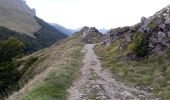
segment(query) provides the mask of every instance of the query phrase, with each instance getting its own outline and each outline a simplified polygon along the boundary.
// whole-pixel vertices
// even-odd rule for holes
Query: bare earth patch
[[[102,68],[101,65],[101,64],[97,57],[94,53],[93,48],[95,44],[86,44],[83,50],[83,51],[85,54],[84,60],[83,61],[84,65],[81,69],[81,75],[73,84],[73,85],[68,91],[70,95],[68,96],[68,100],[149,100],[157,100],[157,99],[153,97],[150,93],[148,93],[145,91],[136,89],[136,88],[129,86],[127,86],[120,82],[116,81],[110,71]]]

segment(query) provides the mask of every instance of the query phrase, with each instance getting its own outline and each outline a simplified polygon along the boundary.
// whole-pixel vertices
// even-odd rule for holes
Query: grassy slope
[[[169,55],[165,56],[153,56],[148,58],[148,59],[141,61],[125,61],[118,59],[120,57],[124,55],[128,51],[118,51],[119,43],[119,41],[116,41],[116,42],[111,45],[113,46],[107,47],[107,48],[102,45],[97,45],[95,48],[96,54],[101,57],[100,59],[102,63],[103,66],[111,70],[116,77],[122,81],[126,82],[127,83],[133,84],[137,86],[139,86],[143,89],[147,90],[154,93],[156,96],[160,97],[164,100],[169,100],[170,98],[170,61],[169,63],[170,57],[170,53],[166,53]]]
[[[31,55],[33,57],[42,56],[47,57],[40,61],[34,62],[35,64],[34,63],[31,67],[30,65],[30,71],[28,68],[28,72],[23,75],[28,77],[28,76],[47,68],[52,67],[52,69],[44,79],[40,82],[31,87],[31,90],[28,91],[19,97],[20,98],[23,100],[65,100],[67,97],[67,90],[71,85],[73,81],[79,73],[79,69],[81,66],[82,62],[82,58],[83,56],[81,52],[83,45],[78,38],[80,37],[77,35],[65,40],[65,43],[62,43],[56,46],[54,44],[52,47],[42,50],[39,51]],[[43,68],[41,70],[41,67],[45,67]],[[28,58],[26,57],[25,59],[28,59],[29,57]],[[54,63],[51,65],[49,64]]]

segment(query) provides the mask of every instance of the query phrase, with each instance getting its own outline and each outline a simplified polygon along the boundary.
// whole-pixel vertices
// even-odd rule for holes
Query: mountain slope
[[[123,83],[118,81],[114,79],[112,75],[109,71],[102,68],[100,62],[95,54],[94,55],[93,46],[96,44],[84,44],[82,40],[84,38],[83,34],[89,32],[89,31],[96,32],[94,36],[98,37],[98,31],[94,27],[92,28],[84,27],[82,30],[76,33],[71,37],[43,50],[38,51],[31,55],[24,58],[23,59],[27,60],[31,57],[39,58],[33,64],[28,67],[27,71],[21,80],[21,82],[26,78],[31,76],[36,75],[33,79],[28,82],[20,91],[15,93],[7,99],[10,100],[29,100],[31,97],[31,100],[44,100],[48,99],[53,100],[79,100],[83,98],[88,100],[92,99],[96,100],[97,99],[101,100],[118,99],[155,99],[148,91],[144,91],[128,85],[124,85]],[[84,53],[84,60],[81,51],[82,49]],[[97,42],[94,39],[93,43]],[[83,62],[83,68],[81,66]],[[84,50],[83,48],[84,45]]]
[[[0,26],[8,28],[11,30],[14,30],[20,33],[24,33],[28,35],[33,36],[33,32],[34,32],[38,31],[41,27],[36,21],[34,18],[35,14],[35,11],[31,9],[27,6],[25,1],[23,0],[0,0]]]
[[[23,75],[19,82],[19,86],[24,86],[20,91],[13,94],[9,99],[14,100],[31,100],[44,100],[48,99],[53,100],[66,100],[68,96],[68,90],[72,84],[75,91],[69,93],[75,97],[74,95],[80,93],[78,96],[78,100],[83,98],[87,99],[107,99],[134,99],[169,100],[170,98],[170,56],[170,38],[169,34],[170,30],[170,7],[168,6],[149,18],[142,18],[140,23],[133,26],[129,26],[112,29],[108,31],[104,38],[103,44],[100,43],[102,40],[103,35],[94,28],[84,27],[81,31],[77,32],[69,38],[58,42],[50,47],[36,52],[28,56],[21,59],[22,60],[21,64],[18,68]],[[82,65],[82,55],[81,51],[83,47],[84,43],[97,43],[95,47],[95,53],[99,56],[99,60],[97,58],[92,49],[95,44],[87,44],[84,49],[85,57],[83,61],[84,67],[82,67],[82,76],[79,72]],[[76,78],[78,79],[77,84],[74,84],[73,83]],[[154,95],[150,97],[146,97],[150,93]],[[128,87],[122,85],[124,82]],[[84,77],[88,79],[83,80]],[[81,92],[76,91],[80,89]],[[86,92],[88,94],[81,94]],[[101,66],[99,61],[101,61]],[[105,68],[100,68],[102,66]],[[28,82],[29,80],[28,84],[24,84]],[[81,76],[78,78],[76,77]]]
[[[63,33],[64,33],[69,36],[70,36],[76,32],[77,31],[79,30],[76,30],[68,29],[58,24],[51,23],[52,26],[55,27],[55,28]]]
[[[0,39],[3,40],[4,40],[10,37],[15,37],[17,38],[26,44],[25,52],[32,52],[43,48],[49,46],[59,40],[63,39],[67,37],[65,34],[54,28],[40,18],[36,17],[35,10],[30,9],[26,4],[27,3],[23,0],[0,0],[0,23],[1,28],[0,32],[1,36]]]
[[[60,31],[50,25],[41,19],[37,17],[35,17],[35,19],[40,26],[41,26],[41,29],[36,32],[33,33],[34,35],[37,39],[39,41],[46,46],[48,46],[54,43],[59,40],[63,39],[67,37],[67,35],[66,35]]]
[[[24,63],[22,63],[24,67],[22,67],[20,71],[24,70],[26,71],[20,80],[19,84],[24,84],[23,88],[18,92],[15,93],[7,99],[11,100],[29,100],[31,97],[31,100],[44,100],[48,99],[52,100],[55,99],[59,100],[63,100],[67,98],[67,89],[72,85],[73,81],[79,74],[79,70],[81,66],[82,62],[82,55],[81,51],[83,47],[83,42],[82,44],[80,37],[83,35],[79,34],[76,34],[69,38],[59,42],[46,49],[40,50],[26,57],[22,58],[23,60],[28,61],[32,58],[37,58],[37,60],[36,60],[28,66]],[[30,81],[26,84],[25,84],[28,80]]]

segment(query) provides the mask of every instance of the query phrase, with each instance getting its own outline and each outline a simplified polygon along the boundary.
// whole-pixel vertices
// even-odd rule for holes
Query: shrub
[[[129,49],[130,49],[132,53],[139,57],[144,57],[148,55],[148,40],[146,36],[142,33],[135,33],[134,38],[132,42],[133,43],[129,45]]]
[[[159,28],[159,26],[153,21],[151,22],[150,22],[148,26],[151,30],[155,30]]]
[[[2,94],[8,92],[5,90],[8,90],[13,84],[17,84],[18,81],[20,77],[20,74],[18,70],[19,63],[16,59],[16,57],[17,57],[21,54],[23,47],[24,47],[22,43],[15,38],[9,38],[8,40],[2,41],[0,43],[0,98],[4,97],[3,96]],[[17,85],[14,86],[17,87]],[[6,93],[5,95],[7,95]]]
[[[25,65],[28,66],[30,66],[38,60],[38,57],[30,57],[27,61]]]
[[[8,40],[1,42],[0,43],[0,63],[3,62],[9,62],[10,61],[17,56],[21,54],[22,50],[23,46],[24,47],[23,43],[22,43],[15,38],[9,38]]]

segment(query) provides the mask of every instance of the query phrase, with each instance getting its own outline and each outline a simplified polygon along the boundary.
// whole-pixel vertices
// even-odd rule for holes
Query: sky
[[[146,17],[152,16],[153,14],[170,4],[170,0],[26,0],[27,4],[32,8],[35,8],[37,16],[41,18],[50,23],[56,23],[61,25],[67,28],[70,28],[74,29],[79,28],[85,26],[87,26],[99,28],[104,28],[108,29],[113,28],[127,26],[133,25],[139,22],[140,22],[141,17],[145,16]]]

